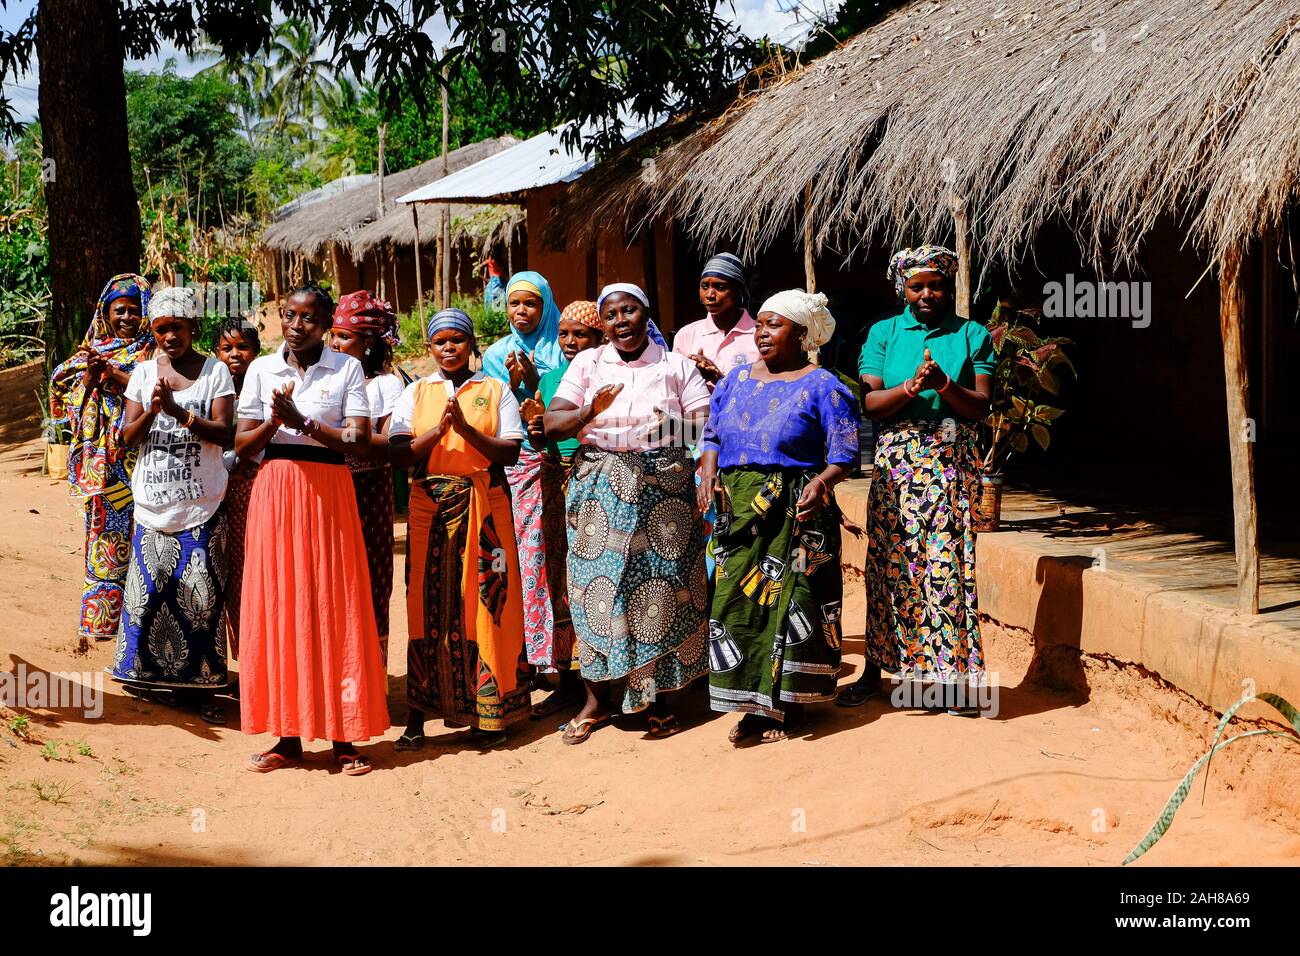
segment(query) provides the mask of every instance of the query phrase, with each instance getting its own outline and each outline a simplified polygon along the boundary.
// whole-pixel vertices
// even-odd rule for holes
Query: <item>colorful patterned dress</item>
[[[755,713],[783,721],[787,705],[834,700],[841,657],[843,580],[840,562],[839,510],[833,501],[809,521],[796,521],[796,504],[810,479],[830,464],[852,467],[857,458],[858,416],[854,397],[835,375],[817,367],[793,381],[758,381],[746,365],[728,374],[715,389],[701,450],[718,453],[714,553],[717,566],[710,629],[710,704],[715,711]]]
[[[84,354],[77,353],[54,369],[50,385],[50,416],[53,428],[72,432],[67,467],[72,496],[83,500],[85,536],[84,579],[78,632],[83,640],[113,640],[119,630],[123,599],[123,587],[129,567],[133,524],[133,501],[130,488],[131,474],[136,458],[135,450],[127,449],[121,439],[125,405],[122,389],[112,382],[87,387],[83,378],[88,365]],[[106,312],[108,304],[125,294],[140,298],[142,314],[147,310],[151,287],[143,276],[123,273],[111,279],[102,292],[82,344],[107,359],[113,367],[128,373],[153,351],[153,338],[147,323],[142,320],[140,336],[133,340],[118,339],[114,334]]]
[[[951,683],[977,683],[983,680],[984,662],[978,620],[973,509],[980,483],[975,425],[958,416],[935,390],[924,390],[908,402],[893,419],[879,423],[867,518],[868,551],[865,572],[866,604],[866,660],[905,679]],[[929,326],[906,310],[873,326],[860,356],[859,373],[881,379],[886,389],[906,381],[923,360],[925,349],[953,381],[972,389],[977,375],[991,374],[995,360],[988,330],[951,312]]]

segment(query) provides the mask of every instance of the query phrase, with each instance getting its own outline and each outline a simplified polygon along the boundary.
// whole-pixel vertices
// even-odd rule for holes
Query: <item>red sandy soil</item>
[[[1213,717],[1166,686],[1122,666],[1088,663],[1089,693],[1061,694],[1022,680],[1030,656],[1023,640],[988,627],[990,658],[1001,673],[1000,716],[975,720],[894,708],[880,698],[855,711],[821,705],[803,737],[734,750],[725,738],[735,716],[709,714],[706,694],[691,693],[679,708],[686,730],[664,741],[647,740],[639,717],[600,730],[582,747],[562,746],[555,718],[527,723],[503,750],[481,753],[469,748],[464,733],[430,722],[431,744],[416,754],[396,754],[391,747],[405,717],[403,690],[405,632],[400,564],[393,607],[389,700],[395,727],[365,749],[377,770],[359,779],[340,775],[328,758],[328,744],[316,742],[305,765],[258,776],[241,769],[247,755],[273,742],[239,733],[237,703],[226,700],[231,725],[213,729],[194,714],[130,698],[106,678],[103,717],[86,721],[79,712],[31,710],[25,739],[9,729],[16,711],[0,707],[0,857],[18,864],[472,864],[1117,865],[1151,823],[1183,772],[1208,743]],[[78,656],[76,630],[82,546],[81,521],[62,484],[39,477],[40,444],[0,446],[0,572],[5,598],[0,634],[0,668],[94,672],[111,663],[111,642]],[[1286,864],[1300,862],[1294,798],[1273,771],[1296,753],[1218,760],[1204,805],[1195,791],[1167,837],[1137,865]],[[845,680],[861,666],[861,642],[849,641]],[[845,620],[861,620],[860,585],[850,584],[852,598]],[[60,759],[44,759],[41,750],[55,742]]]

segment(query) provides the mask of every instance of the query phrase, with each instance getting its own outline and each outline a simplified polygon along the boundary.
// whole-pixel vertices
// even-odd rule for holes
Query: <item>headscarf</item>
[[[509,384],[510,375],[505,365],[506,358],[513,350],[531,355],[539,375],[562,366],[565,360],[558,339],[560,312],[548,282],[540,273],[525,270],[512,276],[507,286],[507,296],[516,289],[526,289],[541,297],[543,306],[541,319],[533,331],[524,336],[511,324],[506,335],[491,345],[483,354],[483,373]],[[521,384],[520,395],[524,391]]]
[[[604,325],[600,318],[597,303],[589,300],[577,300],[568,304],[561,313],[561,321],[576,321],[590,328],[603,331]]]
[[[743,264],[738,257],[730,253],[720,253],[707,260],[701,274],[701,279],[708,277],[721,278],[731,283],[737,291],[741,309],[747,309],[749,302],[749,293],[745,271]]]
[[[601,312],[605,299],[614,294],[621,293],[630,295],[637,299],[649,313],[650,305],[648,297],[642,288],[634,284],[621,282],[608,284],[602,288],[597,301],[597,313]],[[652,317],[648,317],[647,334],[650,340],[666,350],[667,343]]]
[[[821,293],[808,293],[799,288],[776,293],[764,301],[759,311],[776,313],[807,329],[806,340],[809,349],[818,349],[832,337],[835,327],[835,321],[827,307],[827,297]]]
[[[54,369],[50,386],[50,420],[55,429],[69,428],[73,434],[68,456],[68,478],[74,493],[89,497],[103,492],[114,465],[127,459],[128,452],[121,439],[125,405],[124,396],[110,388],[96,385],[88,391],[83,377],[88,366],[84,352],[78,352]],[[139,297],[143,313],[147,312],[151,296],[151,284],[139,274],[126,273],[114,276],[102,291],[91,322],[82,343],[127,372],[152,352],[153,338],[148,324],[142,321],[140,335],[130,340],[116,337],[108,317],[108,305],[116,299],[126,296]]]
[[[893,280],[897,294],[901,301],[904,297],[904,286],[908,278],[921,272],[934,271],[950,279],[956,278],[959,267],[959,261],[956,254],[945,247],[929,244],[925,244],[914,248],[905,248],[896,253],[891,260],[886,276]]]
[[[202,317],[202,310],[195,289],[184,286],[174,286],[160,289],[151,294],[149,305],[145,311],[149,322],[161,317],[184,318],[196,321]]]
[[[393,348],[400,345],[397,316],[391,305],[386,301],[379,299],[367,290],[360,290],[341,296],[335,308],[333,328],[379,337]]]
[[[474,350],[477,354],[477,341],[473,322],[469,315],[460,309],[448,308],[440,311],[431,317],[427,326],[427,338],[431,340],[437,332],[447,329],[451,329],[461,331],[469,337],[474,346]]]

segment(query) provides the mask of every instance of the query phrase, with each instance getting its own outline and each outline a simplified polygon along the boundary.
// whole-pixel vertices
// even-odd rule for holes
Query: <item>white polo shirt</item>
[[[482,371],[476,372],[457,389],[439,368],[429,375],[407,385],[391,414],[388,426],[388,436],[412,435],[416,390],[422,382],[442,382],[449,399],[472,384],[483,381],[486,377]],[[527,437],[520,414],[518,401],[507,386],[502,386],[498,408],[496,437],[502,439],[523,439]]]
[[[324,346],[319,360],[302,375],[286,361],[287,344],[275,352],[255,359],[249,366],[239,398],[237,416],[242,419],[264,421],[271,417],[273,392],[291,381],[295,383],[292,400],[303,415],[330,427],[341,428],[348,417],[370,417],[364,370],[359,360]],[[271,443],[307,445],[324,448],[321,443],[282,424],[271,439]]]

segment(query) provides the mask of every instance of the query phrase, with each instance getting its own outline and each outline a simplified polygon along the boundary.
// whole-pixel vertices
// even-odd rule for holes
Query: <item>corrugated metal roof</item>
[[[542,133],[479,162],[398,197],[400,203],[443,202],[471,203],[521,201],[526,191],[560,182],[570,182],[587,172],[596,163],[579,152],[570,154],[561,143],[562,128]],[[624,117],[626,139],[632,139],[648,129],[648,124]]]

